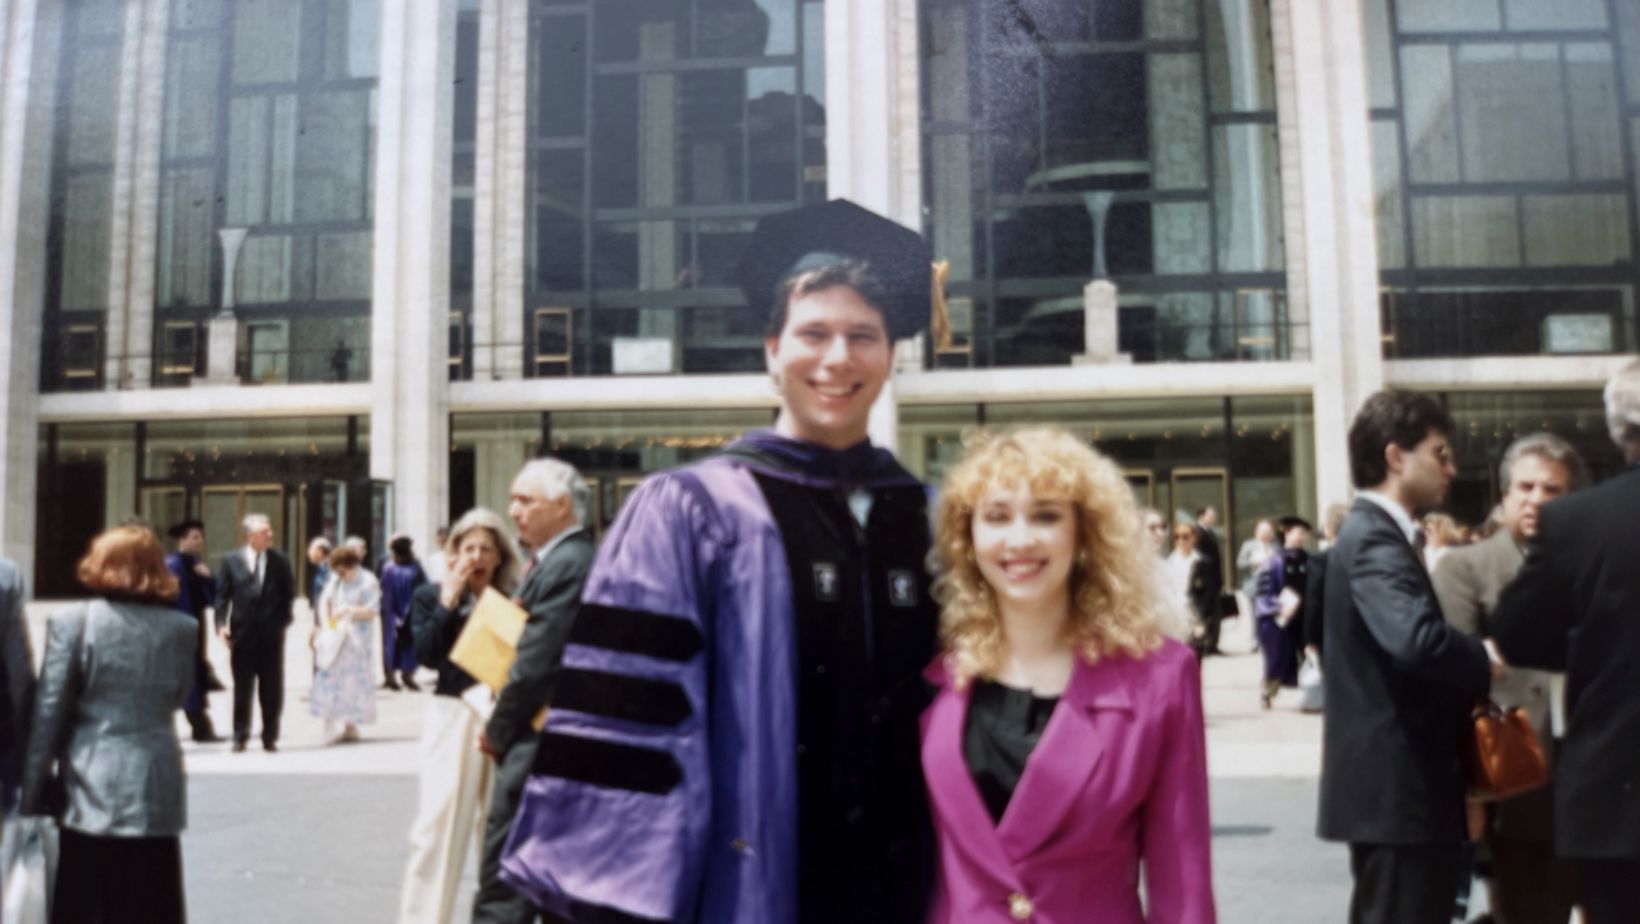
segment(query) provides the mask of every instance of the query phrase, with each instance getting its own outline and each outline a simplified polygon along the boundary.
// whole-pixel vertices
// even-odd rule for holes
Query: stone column
[[[152,385],[154,336],[156,256],[170,0],[146,0],[140,4],[141,15],[134,38],[138,44],[136,86],[131,96],[136,114],[130,157],[129,182],[114,210],[128,219],[122,241],[116,237],[127,261],[123,299],[126,329],[124,374],[119,387],[142,389]],[[117,161],[125,160],[123,152]]]
[[[1350,497],[1347,429],[1362,400],[1384,385],[1380,338],[1378,263],[1373,210],[1372,165],[1369,142],[1363,24],[1360,0],[1273,0],[1272,29],[1277,60],[1278,101],[1282,111],[1284,186],[1287,209],[1289,303],[1293,319],[1308,319],[1311,362],[1315,370],[1314,401],[1317,506],[1321,509]]]
[[[833,198],[844,198],[921,231],[920,62],[916,0],[829,0],[825,8],[828,194]],[[897,446],[898,412],[893,384],[886,386],[873,409],[869,433],[874,443],[892,450]],[[908,345],[896,350],[902,358],[921,354],[917,347]]]
[[[474,208],[475,236],[474,242],[473,373],[474,380],[514,379],[523,378],[525,325],[524,283],[528,137],[527,94],[528,90],[529,0],[483,0],[480,11],[478,94]]]
[[[51,151],[60,6],[35,0],[8,0],[0,6],[0,342],[0,406],[0,482],[8,486],[0,506],[0,551],[18,563],[27,581],[33,578],[37,492],[40,314],[45,292],[45,249],[49,210]]]
[[[384,3],[381,12],[372,305],[372,395],[370,467],[371,478],[393,482],[393,527],[426,544],[448,513],[449,448],[447,346],[452,127],[456,0],[429,0],[416,3]]]

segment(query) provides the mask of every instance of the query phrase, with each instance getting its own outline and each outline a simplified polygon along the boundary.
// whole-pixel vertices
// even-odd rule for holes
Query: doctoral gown
[[[651,477],[634,493],[604,540],[564,655],[564,670],[504,858],[501,877],[546,910],[583,922],[648,921],[774,924],[922,921],[933,880],[933,843],[918,754],[918,716],[932,695],[920,672],[936,651],[937,608],[929,597],[930,526],[927,490],[888,454],[865,443],[837,452],[759,430],[710,459]]]

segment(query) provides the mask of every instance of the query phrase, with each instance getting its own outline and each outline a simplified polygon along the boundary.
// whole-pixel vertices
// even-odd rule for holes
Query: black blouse
[[[1049,720],[1060,697],[1038,697],[1029,690],[1009,687],[993,681],[978,679],[973,682],[963,736],[963,750],[966,763],[994,822],[1000,822],[1024,771],[1025,765]]]

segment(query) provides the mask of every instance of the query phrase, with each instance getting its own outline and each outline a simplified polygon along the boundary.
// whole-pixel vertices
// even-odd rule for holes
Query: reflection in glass
[[[958,298],[989,289],[998,297],[974,300],[974,354],[979,364],[1066,363],[1083,340],[1084,286],[1094,278],[1109,277],[1119,289],[1121,348],[1143,362],[1161,357],[1286,358],[1285,350],[1247,351],[1236,346],[1234,292],[1247,287],[1276,292],[1284,288],[1285,258],[1268,0],[1154,0],[1090,3],[1067,0],[921,0],[927,116],[924,150],[931,239],[954,266],[949,288]]]

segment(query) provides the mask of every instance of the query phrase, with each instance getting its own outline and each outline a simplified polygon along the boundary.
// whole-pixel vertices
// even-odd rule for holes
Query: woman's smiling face
[[[1037,496],[1028,485],[990,488],[976,506],[972,520],[972,534],[976,563],[981,574],[1000,600],[1022,606],[1044,605],[1068,594],[1069,578],[1078,551],[1077,518],[1071,503],[1063,499]]]

